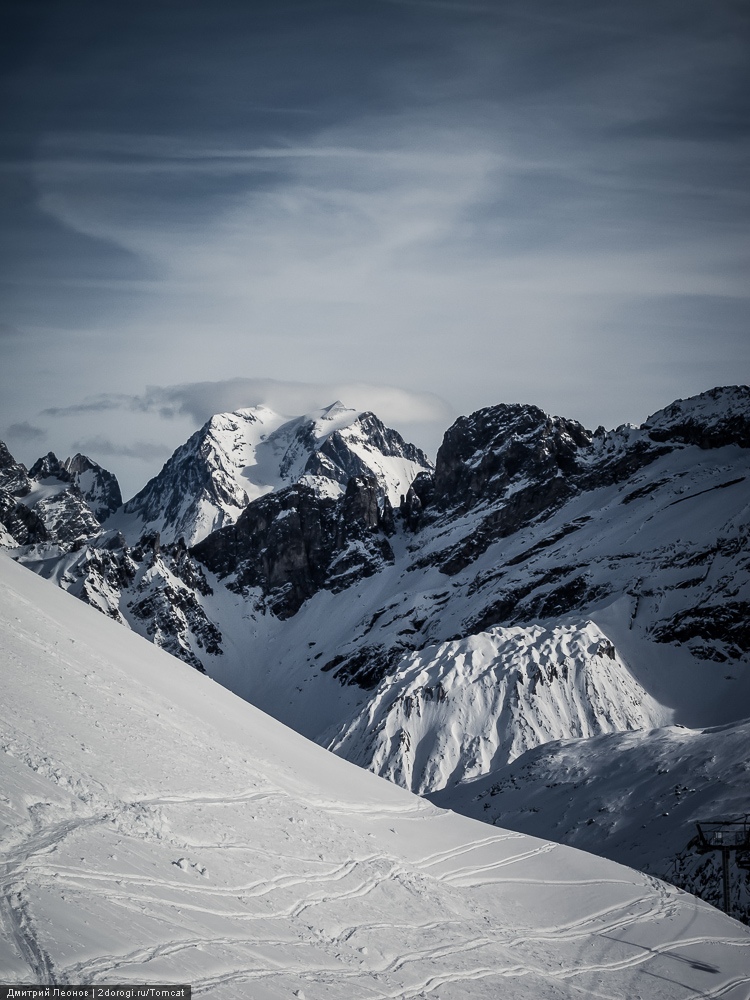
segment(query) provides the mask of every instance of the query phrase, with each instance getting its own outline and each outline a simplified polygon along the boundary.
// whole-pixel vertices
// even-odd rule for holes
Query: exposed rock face
[[[402,494],[399,509],[401,517],[405,527],[412,531],[416,531],[421,523],[424,509],[432,500],[434,493],[434,474],[424,472],[416,476],[405,495]]]
[[[43,521],[36,513],[17,500],[8,490],[0,490],[0,524],[8,534],[8,544],[21,546],[34,544],[45,541],[49,537]]]
[[[61,556],[57,571],[60,584],[80,599],[123,624],[132,627],[166,650],[202,672],[206,672],[200,658],[203,653],[212,656],[222,655],[222,633],[209,618],[200,602],[213,592],[200,567],[192,560],[183,543],[162,546],[157,533],[146,534],[134,547],[128,547],[123,536],[116,532],[104,532],[90,544]]]
[[[452,575],[466,568],[494,541],[514,535],[527,525],[548,518],[580,492],[594,490],[626,479],[670,449],[655,445],[647,435],[627,427],[614,432],[590,432],[577,422],[549,416],[535,406],[501,404],[458,419],[446,433],[437,457],[433,493],[426,515],[428,521],[447,516],[456,517],[477,510],[482,516],[472,533],[443,555],[441,570]]]
[[[5,445],[0,445],[0,489],[5,491],[6,496],[3,502],[4,517],[12,520],[14,528],[6,527],[12,537],[21,545],[50,541],[68,546],[84,538],[95,535],[100,529],[100,523],[90,510],[71,475],[52,452],[37,461],[29,472],[12,458]],[[26,514],[20,507],[27,508]]]
[[[336,482],[345,488],[352,477],[374,477],[378,482],[382,492],[389,496],[393,494],[393,488],[380,466],[379,457],[401,460],[413,464],[416,468],[427,469],[432,467],[426,455],[414,445],[405,441],[397,431],[387,427],[372,412],[363,412],[344,429],[333,431],[319,444],[314,432],[315,425],[304,424],[297,433],[298,440],[309,453],[303,472],[304,477],[320,477]],[[291,468],[291,460],[286,458],[286,468]]]
[[[63,483],[69,483],[73,481],[72,476],[65,467],[65,464],[59,460],[53,452],[49,452],[47,455],[37,460],[29,471],[30,478],[40,481],[47,479],[54,479]]]
[[[469,417],[460,417],[446,433],[437,457],[434,484],[434,502],[438,508],[464,511],[479,502],[504,497],[510,488],[524,489],[526,484],[540,486],[560,476],[570,478],[583,471],[578,455],[591,447],[593,436],[580,423],[549,416],[537,407],[517,404],[502,404],[477,411]]]
[[[746,600],[726,600],[721,604],[710,606],[703,605],[678,612],[669,618],[655,624],[651,632],[656,641],[664,643],[669,642],[689,643],[695,656],[721,663],[741,658],[744,653],[750,652],[750,601]]]
[[[182,587],[174,587],[170,583],[159,580],[156,585],[141,588],[148,592],[127,604],[129,615],[144,622],[146,636],[150,637],[159,646],[201,672],[206,673],[198,654],[203,649],[208,655],[220,655],[222,651],[222,635],[218,628],[208,620],[190,590]],[[198,648],[197,654],[192,648],[193,642]]]
[[[78,453],[71,458],[67,458],[62,465],[80,491],[87,504],[98,521],[102,523],[122,505],[121,491],[116,476],[103,468],[84,455]]]
[[[192,549],[194,556],[221,579],[231,576],[230,589],[239,592],[258,587],[268,600],[269,609],[280,618],[287,618],[296,613],[304,601],[323,588],[337,592],[393,562],[393,553],[386,536],[393,528],[393,515],[387,499],[379,501],[379,488],[374,476],[350,478],[342,500],[321,497],[308,487],[299,485],[263,497],[248,507],[236,524],[220,530]]]
[[[0,441],[0,488],[12,495],[19,498],[29,493],[31,486],[28,473],[24,466],[15,460],[4,443]]]
[[[244,424],[254,424],[258,421],[253,414],[219,415],[211,420],[174,453],[158,475],[124,506],[124,513],[139,517],[139,525],[147,530],[158,530],[166,539],[183,537],[190,543],[222,526],[226,519],[232,520],[247,504],[249,499],[239,480],[238,471],[233,461],[234,455],[241,445],[241,434]]]
[[[48,535],[42,519],[21,501],[30,492],[32,484],[25,467],[14,459],[4,443],[0,441],[0,545],[14,546],[32,544],[46,540]]]
[[[40,486],[31,490],[26,502],[31,504],[45,524],[50,539],[68,546],[84,538],[95,535],[101,530],[101,524],[89,507],[70,473],[51,451],[33,465],[28,475]]]

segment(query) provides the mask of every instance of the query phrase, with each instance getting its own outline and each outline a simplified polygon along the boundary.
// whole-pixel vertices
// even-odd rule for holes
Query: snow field
[[[706,905],[639,873],[577,851],[446,813],[315,746],[162,651],[2,557],[0,561],[0,610],[4,703],[0,741],[1,809],[0,980],[17,983],[193,982],[197,995],[258,1000],[305,995],[305,1000],[365,1000],[489,998],[747,998],[750,986],[750,933]]]

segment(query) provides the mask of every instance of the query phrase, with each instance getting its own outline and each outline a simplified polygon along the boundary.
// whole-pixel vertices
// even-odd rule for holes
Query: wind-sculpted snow
[[[410,653],[381,681],[360,713],[327,743],[331,750],[421,795],[462,783],[502,767],[531,747],[571,736],[590,737],[606,732],[652,728],[668,714],[643,689],[624,664],[610,641],[593,622],[547,629],[541,626],[502,628]]]
[[[510,998],[648,997],[745,999],[750,985],[750,934],[714,909],[635,871],[557,845],[448,814],[316,747],[135,635],[0,557],[0,639],[5,675],[0,761],[3,795],[0,801],[0,979],[13,984],[191,982],[198,996],[343,1000]]]

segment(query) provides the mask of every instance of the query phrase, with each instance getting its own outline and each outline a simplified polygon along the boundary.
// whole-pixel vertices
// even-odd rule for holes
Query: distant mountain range
[[[18,561],[166,649],[323,746],[442,804],[486,820],[585,847],[668,879],[715,901],[719,895],[711,864],[686,849],[697,818],[750,812],[747,758],[740,753],[750,713],[750,388],[734,385],[673,403],[638,426],[594,430],[527,405],[501,404],[458,419],[446,433],[435,463],[372,415],[339,404],[290,420],[260,406],[214,417],[182,446],[137,496],[123,505],[115,478],[82,455],[61,462],[51,453],[27,470],[0,448],[0,539]],[[746,874],[736,873],[734,912],[748,920],[750,895]]]

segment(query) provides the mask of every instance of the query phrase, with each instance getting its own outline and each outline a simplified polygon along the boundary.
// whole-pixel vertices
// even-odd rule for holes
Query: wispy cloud
[[[137,397],[125,394],[104,393],[87,398],[80,402],[63,406],[48,407],[40,411],[42,415],[52,417],[63,417],[117,410],[142,408],[134,405]]]
[[[158,442],[138,441],[129,444],[117,443],[102,435],[97,435],[82,439],[73,443],[72,448],[84,454],[112,457],[132,458],[148,463],[166,458],[170,453],[169,447]]]
[[[355,409],[374,410],[382,419],[395,425],[446,421],[454,413],[447,403],[432,393],[406,390],[397,387],[371,385],[361,382],[306,383],[257,378],[237,378],[211,382],[207,381],[169,386],[150,386],[141,394],[101,394],[67,406],[46,408],[43,414],[56,417],[70,417],[116,410],[156,414],[165,419],[188,416],[198,423],[202,423],[214,414],[260,404],[266,405],[285,415],[293,416],[317,409],[338,399]],[[129,454],[122,446],[109,444],[104,438],[89,438],[90,446],[102,452],[105,446],[120,449],[107,454]]]
[[[8,426],[6,433],[8,438],[22,442],[27,442],[38,441],[46,437],[47,431],[44,429],[34,425],[27,421],[15,423]]]

